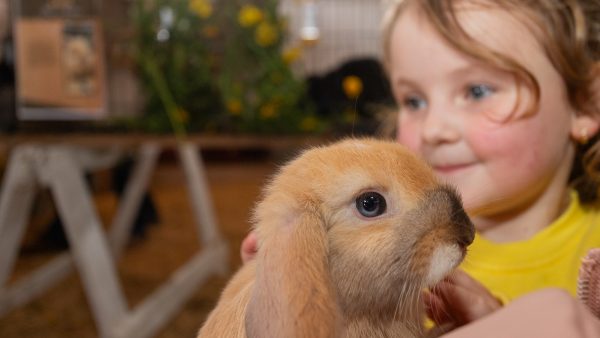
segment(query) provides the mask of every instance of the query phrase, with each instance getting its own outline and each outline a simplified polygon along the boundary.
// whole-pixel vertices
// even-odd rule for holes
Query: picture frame
[[[14,0],[13,5],[13,30],[15,45],[16,111],[18,119],[22,121],[47,121],[92,120],[104,119],[107,115],[107,104],[106,71],[101,19],[91,12],[92,6],[87,5],[87,11],[76,11],[75,1],[39,1],[35,3],[27,1],[27,8],[24,0]]]

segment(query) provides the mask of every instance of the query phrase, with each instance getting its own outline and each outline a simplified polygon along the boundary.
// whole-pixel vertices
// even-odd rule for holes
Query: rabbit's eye
[[[384,197],[380,194],[376,192],[366,192],[356,197],[356,208],[360,214],[366,217],[374,217],[378,216],[382,214],[386,211],[386,201]]]

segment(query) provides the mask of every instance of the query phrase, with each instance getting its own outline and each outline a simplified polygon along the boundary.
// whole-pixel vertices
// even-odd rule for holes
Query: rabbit
[[[246,263],[233,277],[224,290],[217,304],[199,331],[198,338],[215,337],[421,337],[427,334],[423,328],[424,310],[420,297],[422,289],[433,285],[442,279],[463,260],[467,246],[474,240],[474,227],[463,209],[461,200],[453,188],[438,182],[430,168],[408,150],[395,142],[366,138],[362,139],[350,138],[329,145],[309,149],[280,169],[267,185],[253,213],[254,230],[257,234],[259,249],[254,259]]]

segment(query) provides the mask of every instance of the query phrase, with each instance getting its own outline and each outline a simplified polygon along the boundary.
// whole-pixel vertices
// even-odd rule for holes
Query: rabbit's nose
[[[469,218],[466,214],[462,208],[459,210],[454,210],[453,215],[454,213],[453,221],[458,231],[457,235],[458,241],[460,246],[466,247],[472,243],[474,239],[475,235],[475,231],[474,226]]]
[[[435,189],[430,193],[429,198],[433,208],[435,208],[438,215],[441,214],[445,224],[450,227],[454,238],[461,246],[465,247],[469,245],[473,242],[475,234],[474,226],[464,210],[460,197],[452,187],[442,186]]]
[[[452,224],[456,231],[457,238],[460,245],[465,247],[469,245],[473,242],[475,235],[475,229],[473,224],[463,208],[461,200],[457,193],[453,189],[445,188],[441,188],[447,195],[449,203]]]

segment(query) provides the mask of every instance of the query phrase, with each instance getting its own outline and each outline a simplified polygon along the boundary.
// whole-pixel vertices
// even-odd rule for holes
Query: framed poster
[[[106,116],[106,79],[103,39],[101,31],[102,26],[99,18],[71,11],[56,11],[46,15],[48,3],[38,11],[42,15],[31,15],[31,7],[24,10],[21,5],[25,0],[16,1],[13,23],[15,42],[15,63],[17,106],[17,116],[19,120],[80,120],[101,119]],[[73,8],[73,1],[63,1],[61,3],[70,3],[68,8]]]

